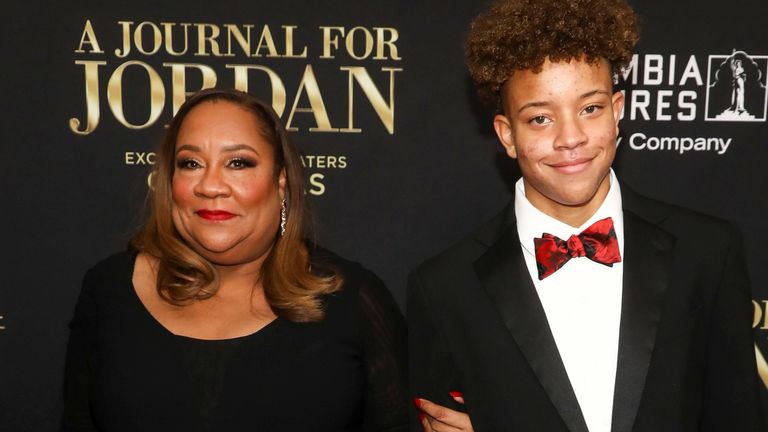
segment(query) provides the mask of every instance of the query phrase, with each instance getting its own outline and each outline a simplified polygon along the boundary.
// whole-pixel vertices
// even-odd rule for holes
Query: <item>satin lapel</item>
[[[643,391],[654,345],[668,283],[674,241],[672,237],[652,223],[627,210],[625,205],[624,218],[624,229],[625,235],[622,309],[621,317],[617,371],[612,419],[612,432],[631,432],[636,417]]]
[[[532,282],[523,257],[515,225],[514,222],[506,228],[498,241],[491,245],[487,252],[475,262],[475,270],[485,290],[490,297],[515,341],[563,420],[571,432],[587,432],[587,427],[558,351],[541,304]]]

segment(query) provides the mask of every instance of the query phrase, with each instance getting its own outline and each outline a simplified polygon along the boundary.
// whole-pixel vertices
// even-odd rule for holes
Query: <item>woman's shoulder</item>
[[[115,253],[99,261],[89,269],[87,271],[83,279],[83,286],[82,290],[90,295],[107,295],[115,292],[115,288],[125,286],[130,284],[132,279],[133,270],[137,254],[133,251],[127,250]],[[119,289],[117,292],[124,291]]]
[[[99,261],[86,272],[83,278],[81,290],[75,308],[75,315],[72,325],[102,314],[106,311],[112,309],[114,305],[121,305],[125,304],[126,293],[130,293],[132,272],[136,254],[129,251],[125,251],[113,254]]]
[[[321,274],[332,272],[342,279],[341,289],[325,297],[326,304],[340,301],[348,305],[353,305],[355,309],[368,313],[383,309],[399,315],[399,308],[391,293],[379,276],[358,262],[344,258],[324,248],[316,247],[310,249],[311,261],[314,270]]]
[[[91,273],[96,274],[115,274],[115,273],[128,268],[132,269],[137,255],[137,252],[130,250],[123,250],[125,251],[116,252],[100,260],[87,271],[87,274]]]
[[[366,289],[371,286],[383,285],[381,279],[373,272],[358,262],[342,257],[335,253],[327,249],[318,246],[314,246],[310,248],[310,261],[313,272],[322,275],[329,275],[334,274],[342,280],[341,292],[345,292],[349,294],[352,292],[356,293],[361,289]]]

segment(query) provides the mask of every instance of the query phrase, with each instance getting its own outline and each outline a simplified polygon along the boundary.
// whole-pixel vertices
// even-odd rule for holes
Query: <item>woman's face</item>
[[[197,252],[211,262],[218,265],[235,265],[261,261],[273,246],[280,223],[280,203],[285,194],[285,172],[275,173],[273,146],[260,133],[261,122],[253,113],[231,102],[219,100],[200,103],[189,112],[180,127],[175,147],[175,169],[172,179],[172,216],[175,227],[186,242]]]

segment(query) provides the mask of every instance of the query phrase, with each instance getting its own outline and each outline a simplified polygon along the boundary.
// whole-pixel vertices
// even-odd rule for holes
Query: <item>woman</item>
[[[385,287],[371,272],[306,243],[303,179],[300,159],[273,110],[245,92],[210,89],[189,97],[171,122],[158,154],[148,221],[131,242],[130,251],[111,256],[87,272],[71,326],[65,381],[65,407],[61,430],[133,431],[391,431],[407,429],[407,412],[404,364],[405,329],[401,314]]]

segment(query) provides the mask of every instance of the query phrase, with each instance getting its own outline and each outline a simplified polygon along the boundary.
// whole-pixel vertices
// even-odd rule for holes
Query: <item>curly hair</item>
[[[635,13],[624,0],[499,0],[472,22],[465,48],[469,72],[483,102],[500,107],[500,89],[516,70],[531,70],[538,73],[546,59],[555,62],[583,58],[588,62],[593,63],[603,59],[607,60],[613,73],[619,73],[631,61],[632,51],[639,37],[639,29]]]

